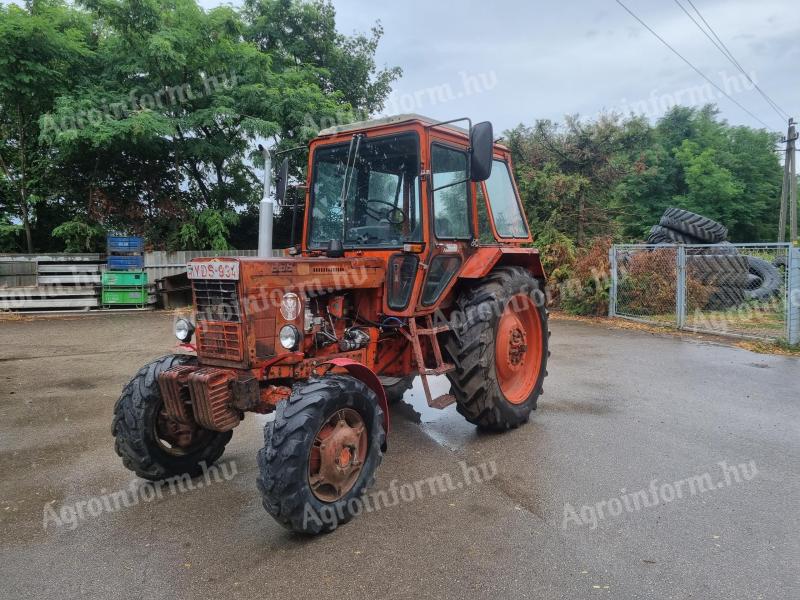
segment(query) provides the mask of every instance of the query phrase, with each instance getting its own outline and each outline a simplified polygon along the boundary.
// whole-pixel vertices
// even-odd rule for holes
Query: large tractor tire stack
[[[651,244],[710,244],[706,247],[694,249],[686,256],[688,274],[701,283],[710,287],[711,291],[705,306],[709,310],[723,310],[735,307],[749,300],[765,301],[780,291],[782,278],[776,266],[760,258],[739,254],[738,250],[727,241],[728,230],[725,226],[709,218],[678,208],[668,208],[657,225],[653,226],[647,240]]]

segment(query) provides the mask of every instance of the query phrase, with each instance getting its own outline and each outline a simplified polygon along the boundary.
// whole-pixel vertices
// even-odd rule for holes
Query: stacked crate
[[[108,236],[107,241],[107,269],[102,276],[102,297],[101,302],[104,307],[113,306],[133,306],[144,308],[148,302],[148,280],[147,273],[143,270],[144,264],[143,254],[144,246],[142,237],[122,236]]]

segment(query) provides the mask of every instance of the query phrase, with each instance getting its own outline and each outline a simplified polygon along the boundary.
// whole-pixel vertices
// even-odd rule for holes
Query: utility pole
[[[784,174],[781,195],[778,242],[785,242],[785,237],[787,210],[788,208],[790,223],[790,242],[797,244],[798,236],[798,228],[797,215],[798,207],[797,200],[796,151],[795,142],[798,138],[794,118],[789,119],[787,136],[781,140],[786,144],[784,167]]]

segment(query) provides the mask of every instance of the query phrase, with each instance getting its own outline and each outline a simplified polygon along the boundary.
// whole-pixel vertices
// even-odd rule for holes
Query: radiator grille
[[[238,362],[243,361],[242,332],[241,324],[225,322],[210,322],[198,320],[197,338],[199,355],[206,357]]]
[[[193,285],[196,309],[198,320],[238,323],[241,319],[239,301],[237,289],[237,282],[212,280],[194,280]]]

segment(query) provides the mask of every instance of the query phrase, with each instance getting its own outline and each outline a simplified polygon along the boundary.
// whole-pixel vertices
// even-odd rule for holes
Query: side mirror
[[[474,182],[479,182],[487,180],[491,173],[493,162],[493,147],[494,143],[492,123],[487,121],[474,124],[470,131],[471,159],[471,164],[470,179]]]
[[[281,207],[284,203],[287,188],[289,163],[287,157],[282,162],[280,166],[276,181],[276,203]]]

